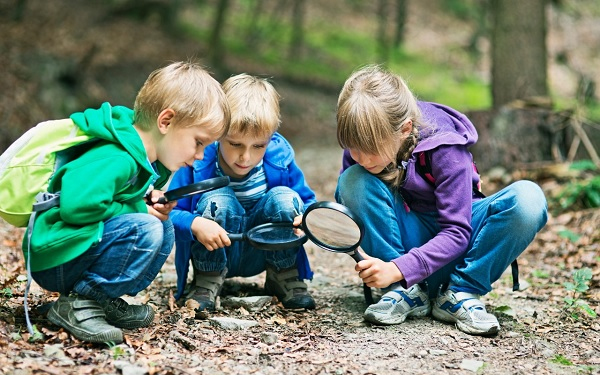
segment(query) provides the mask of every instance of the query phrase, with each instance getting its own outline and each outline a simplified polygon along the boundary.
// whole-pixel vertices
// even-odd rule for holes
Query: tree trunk
[[[397,7],[396,12],[396,25],[394,41],[394,47],[401,47],[404,41],[405,29],[407,13],[407,0],[397,0],[396,3]]]
[[[377,55],[380,63],[384,63],[388,62],[389,58],[389,52],[390,48],[389,44],[389,40],[387,36],[388,12],[388,0],[378,0],[377,7],[377,23],[378,27],[377,32]]]
[[[510,102],[517,99],[526,99],[531,97],[548,95],[547,80],[546,31],[545,0],[492,0],[491,7],[494,23],[492,35],[492,94],[493,106],[497,109]]]
[[[217,7],[217,11],[214,22],[210,38],[209,46],[210,50],[209,55],[209,60],[214,68],[222,64],[223,56],[223,51],[222,36],[223,27],[225,23],[226,14],[229,6],[229,0],[219,0]]]
[[[292,32],[290,44],[289,56],[290,60],[297,60],[301,58],[301,52],[303,47],[304,41],[304,28],[305,8],[306,0],[294,0],[293,4],[292,15]]]

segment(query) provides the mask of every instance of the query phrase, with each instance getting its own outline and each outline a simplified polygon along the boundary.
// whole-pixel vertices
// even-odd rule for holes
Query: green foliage
[[[584,159],[586,160],[582,160],[574,161],[569,167],[570,170],[585,171],[594,171],[598,170],[598,168],[595,163],[592,160],[588,159]]]
[[[550,360],[554,363],[556,363],[562,365],[568,366],[572,366],[573,364],[569,359],[564,356],[560,354],[558,354],[553,358]]]
[[[13,294],[12,289],[7,287],[1,290],[0,293],[1,294],[3,298],[12,298]]]
[[[534,277],[543,279],[547,279],[551,276],[550,275],[547,271],[541,270],[533,270],[532,273]]]
[[[29,337],[29,342],[39,342],[44,341],[45,338],[43,334],[38,329],[36,325],[34,325],[32,326],[33,330],[33,335]]]
[[[563,284],[570,295],[564,297],[565,306],[563,311],[570,314],[573,319],[578,320],[580,311],[583,311],[593,318],[597,316],[596,312],[581,298],[589,288],[589,283],[592,277],[592,270],[589,268],[578,269],[573,271],[573,282],[566,282]]]
[[[573,231],[566,229],[558,232],[558,235],[563,238],[568,239],[570,242],[575,243],[582,237],[576,233],[573,232]]]
[[[124,357],[128,354],[127,353],[123,348],[122,346],[117,345],[113,342],[107,342],[106,344],[108,345],[111,352],[111,354],[114,360],[118,360],[119,358]]]
[[[565,211],[580,210],[590,208],[595,208],[600,207],[600,174],[594,177],[575,180],[568,183],[556,194],[549,198],[549,205],[554,214],[558,214]]]
[[[222,40],[226,53],[246,62],[252,74],[264,74],[277,77],[285,76],[306,81],[319,82],[333,88],[340,87],[353,70],[367,64],[379,63],[374,31],[339,24],[328,19],[310,18],[305,22],[302,54],[296,58],[290,58],[289,52],[292,29],[289,11],[284,11],[275,5],[265,5],[256,18],[252,17],[256,3],[244,1],[231,8],[227,16],[227,24],[223,31]],[[449,68],[447,61],[439,61],[439,56],[409,53],[400,48],[391,50],[389,61],[383,62],[392,70],[400,74],[409,81],[409,85],[421,99],[441,102],[462,110],[490,108],[491,96],[488,83],[473,73],[473,69],[460,70]],[[203,13],[184,21],[180,27],[190,37],[208,41],[215,7],[207,3],[195,12]],[[458,1],[448,5],[461,17],[472,20],[473,12]],[[355,13],[360,14],[372,11],[364,3],[356,2]],[[374,14],[363,14],[376,22]]]

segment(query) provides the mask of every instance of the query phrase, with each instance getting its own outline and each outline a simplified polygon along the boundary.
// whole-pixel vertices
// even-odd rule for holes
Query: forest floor
[[[582,310],[568,307],[564,299],[569,296],[586,303],[600,314],[599,256],[600,232],[600,209],[553,216],[519,260],[521,279],[530,284],[527,289],[513,293],[511,277],[508,272],[495,284],[493,292],[484,297],[488,310],[496,314],[502,326],[500,333],[493,337],[471,336],[429,317],[411,320],[396,326],[376,326],[363,321],[362,314],[366,306],[359,277],[353,272],[354,262],[350,256],[326,252],[308,242],[307,249],[315,275],[308,287],[318,304],[315,311],[286,310],[274,299],[257,309],[227,304],[231,297],[263,296],[264,273],[253,278],[228,280],[219,310],[194,320],[192,311],[185,306],[178,306],[173,299],[176,279],[171,256],[154,283],[130,302],[151,304],[158,311],[153,325],[145,329],[125,331],[126,342],[118,346],[93,345],[80,342],[48,321],[38,310],[57,296],[42,290],[34,284],[29,298],[33,321],[46,338],[41,342],[30,343],[24,324],[23,303],[25,272],[20,251],[22,231],[0,221],[0,289],[3,293],[0,305],[0,374],[227,374],[363,374],[549,374],[600,374],[600,319],[593,318]],[[298,160],[321,200],[331,200],[339,165],[339,150],[330,147],[322,149],[305,144],[299,147]],[[572,271],[587,268],[595,270],[589,293],[572,296],[563,284],[573,280]],[[218,318],[238,319],[239,326],[222,326]],[[542,184],[544,190],[556,187]]]
[[[153,325],[145,329],[125,331],[125,343],[115,346],[84,344],[46,320],[42,310],[57,297],[33,285],[29,298],[33,322],[44,335],[44,341],[30,342],[24,323],[23,301],[26,277],[20,247],[23,231],[0,221],[0,374],[154,374],[158,375],[215,374],[383,375],[388,374],[600,374],[600,319],[567,304],[565,296],[587,304],[600,314],[600,209],[554,215],[519,259],[521,277],[530,287],[514,293],[509,271],[494,286],[494,291],[483,298],[489,310],[497,315],[502,327],[498,335],[491,337],[473,337],[428,317],[386,327],[372,325],[362,320],[365,304],[360,280],[353,270],[354,262],[349,256],[326,252],[308,243],[307,250],[315,275],[308,286],[318,305],[314,311],[287,311],[274,299],[256,310],[226,304],[231,296],[260,296],[265,275],[228,281],[219,309],[202,319],[194,319],[190,309],[173,301],[176,278],[171,256],[154,283],[131,302],[149,303],[158,311]],[[147,74],[149,64],[156,68],[168,60],[184,59],[199,47],[188,41],[168,39],[153,27],[144,27],[129,20],[98,21],[99,13],[93,13],[105,2],[86,2],[84,9],[71,2],[57,0],[46,6],[46,2],[28,2],[27,22],[20,25],[0,21],[1,47],[0,61],[7,71],[0,72],[0,82],[9,95],[0,96],[0,112],[13,123],[32,124],[43,119],[45,105],[68,93],[89,98],[110,97],[116,90],[138,85],[140,73]],[[283,132],[297,150],[297,160],[320,200],[332,200],[340,164],[340,151],[335,141],[335,97],[311,89],[286,86],[273,77],[282,96]],[[56,83],[43,80],[56,76],[56,71],[40,69],[44,58],[62,62],[79,61],[91,44],[97,49],[94,59],[75,90],[47,91]],[[501,183],[493,175],[483,175],[489,193],[514,179],[535,178],[549,197],[562,185],[554,179],[541,180],[520,171],[505,174]],[[574,282],[573,271],[591,268],[593,276],[587,293],[573,295],[563,283]],[[233,318],[246,323],[246,328],[223,326],[223,318]],[[12,129],[3,125],[0,134]],[[242,61],[234,69],[244,70]]]

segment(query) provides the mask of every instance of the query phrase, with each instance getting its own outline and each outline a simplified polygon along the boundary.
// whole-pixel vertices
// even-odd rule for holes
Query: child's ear
[[[175,116],[175,111],[169,108],[167,108],[160,112],[159,117],[158,115],[157,122],[158,128],[161,133],[161,134],[165,134],[169,131],[168,130],[172,124]]]
[[[402,125],[401,128],[401,132],[403,135],[404,136],[408,136],[411,132],[413,128],[413,123],[411,119],[407,119]]]

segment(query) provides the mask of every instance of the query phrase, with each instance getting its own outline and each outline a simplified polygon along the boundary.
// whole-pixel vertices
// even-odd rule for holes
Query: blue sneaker
[[[439,295],[434,304],[432,312],[433,317],[438,320],[451,323],[455,323],[458,329],[468,334],[485,336],[498,334],[500,326],[496,317],[486,311],[484,303],[480,300],[478,295],[464,292],[455,292],[448,289]]]
[[[369,306],[364,313],[364,319],[375,324],[388,325],[399,324],[405,321],[409,317],[423,317],[428,315],[431,310],[431,305],[427,291],[422,289],[417,283],[408,289],[397,287],[390,291],[384,294],[378,302]]]

